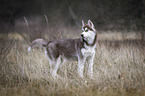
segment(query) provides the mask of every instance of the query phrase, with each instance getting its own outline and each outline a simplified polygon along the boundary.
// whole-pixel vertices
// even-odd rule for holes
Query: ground
[[[87,71],[88,65],[85,63],[84,78],[80,78],[77,73],[77,62],[67,62],[59,68],[58,73],[62,78],[58,78],[54,79],[49,72],[49,65],[43,49],[37,48],[32,51],[28,53],[27,49],[29,44],[20,34],[16,32],[10,33],[8,35],[0,34],[1,44],[1,51],[0,78],[0,92],[1,96],[123,96],[143,96],[145,93],[145,54],[144,56],[145,49],[145,45],[144,41],[140,40],[141,38],[140,33],[130,32],[113,32],[102,32],[98,33],[99,40],[98,40],[94,62],[94,75],[92,80],[87,75]],[[78,35],[72,37],[72,33],[62,37],[73,38],[78,37]]]

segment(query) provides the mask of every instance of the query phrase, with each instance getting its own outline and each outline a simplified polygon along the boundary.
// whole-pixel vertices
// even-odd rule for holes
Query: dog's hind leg
[[[50,74],[52,74],[53,66],[57,63],[55,62],[51,59],[48,57],[50,69]]]
[[[56,62],[53,69],[52,74],[52,75],[55,79],[56,76],[59,77],[59,74],[58,76],[57,71],[59,67],[62,62],[61,57],[58,57],[56,60]]]

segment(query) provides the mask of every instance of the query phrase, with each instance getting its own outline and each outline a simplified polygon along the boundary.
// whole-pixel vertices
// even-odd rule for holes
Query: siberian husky
[[[88,76],[91,77],[93,76],[93,61],[95,54],[95,50],[97,39],[97,33],[93,23],[89,20],[88,19],[88,24],[84,23],[83,19],[82,22],[82,32],[80,36],[80,38],[76,39],[62,39],[58,40],[46,41],[42,39],[37,39],[32,42],[28,48],[28,51],[35,47],[41,47],[45,48],[45,52],[48,58],[50,66],[50,72],[54,78],[55,77],[58,76],[57,71],[59,67],[63,62],[67,60],[78,61],[78,75],[83,78],[84,64],[86,61],[89,65],[88,66]]]

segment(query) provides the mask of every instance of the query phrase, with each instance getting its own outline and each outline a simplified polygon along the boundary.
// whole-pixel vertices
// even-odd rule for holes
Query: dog
[[[61,39],[57,40],[47,41],[43,39],[37,39],[32,42],[28,48],[28,51],[35,47],[41,47],[45,48],[45,52],[48,58],[50,66],[50,72],[53,77],[60,76],[57,73],[57,71],[60,65],[64,63],[64,61],[68,60],[71,61],[78,61],[78,75],[83,78],[84,65],[86,61],[88,64],[88,76],[92,78],[93,76],[93,62],[95,55],[95,51],[97,39],[97,32],[95,28],[93,22],[92,24],[91,20],[88,20],[88,24],[86,24],[82,19],[82,32],[80,36],[80,38],[76,39]]]

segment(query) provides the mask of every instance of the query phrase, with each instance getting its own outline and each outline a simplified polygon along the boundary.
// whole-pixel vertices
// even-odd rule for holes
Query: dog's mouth
[[[87,41],[83,34],[81,34],[81,38],[83,42],[87,42]]]
[[[81,34],[81,37],[84,38],[84,36],[85,35]]]
[[[85,38],[83,34],[81,34],[81,37],[84,41],[85,39]]]

